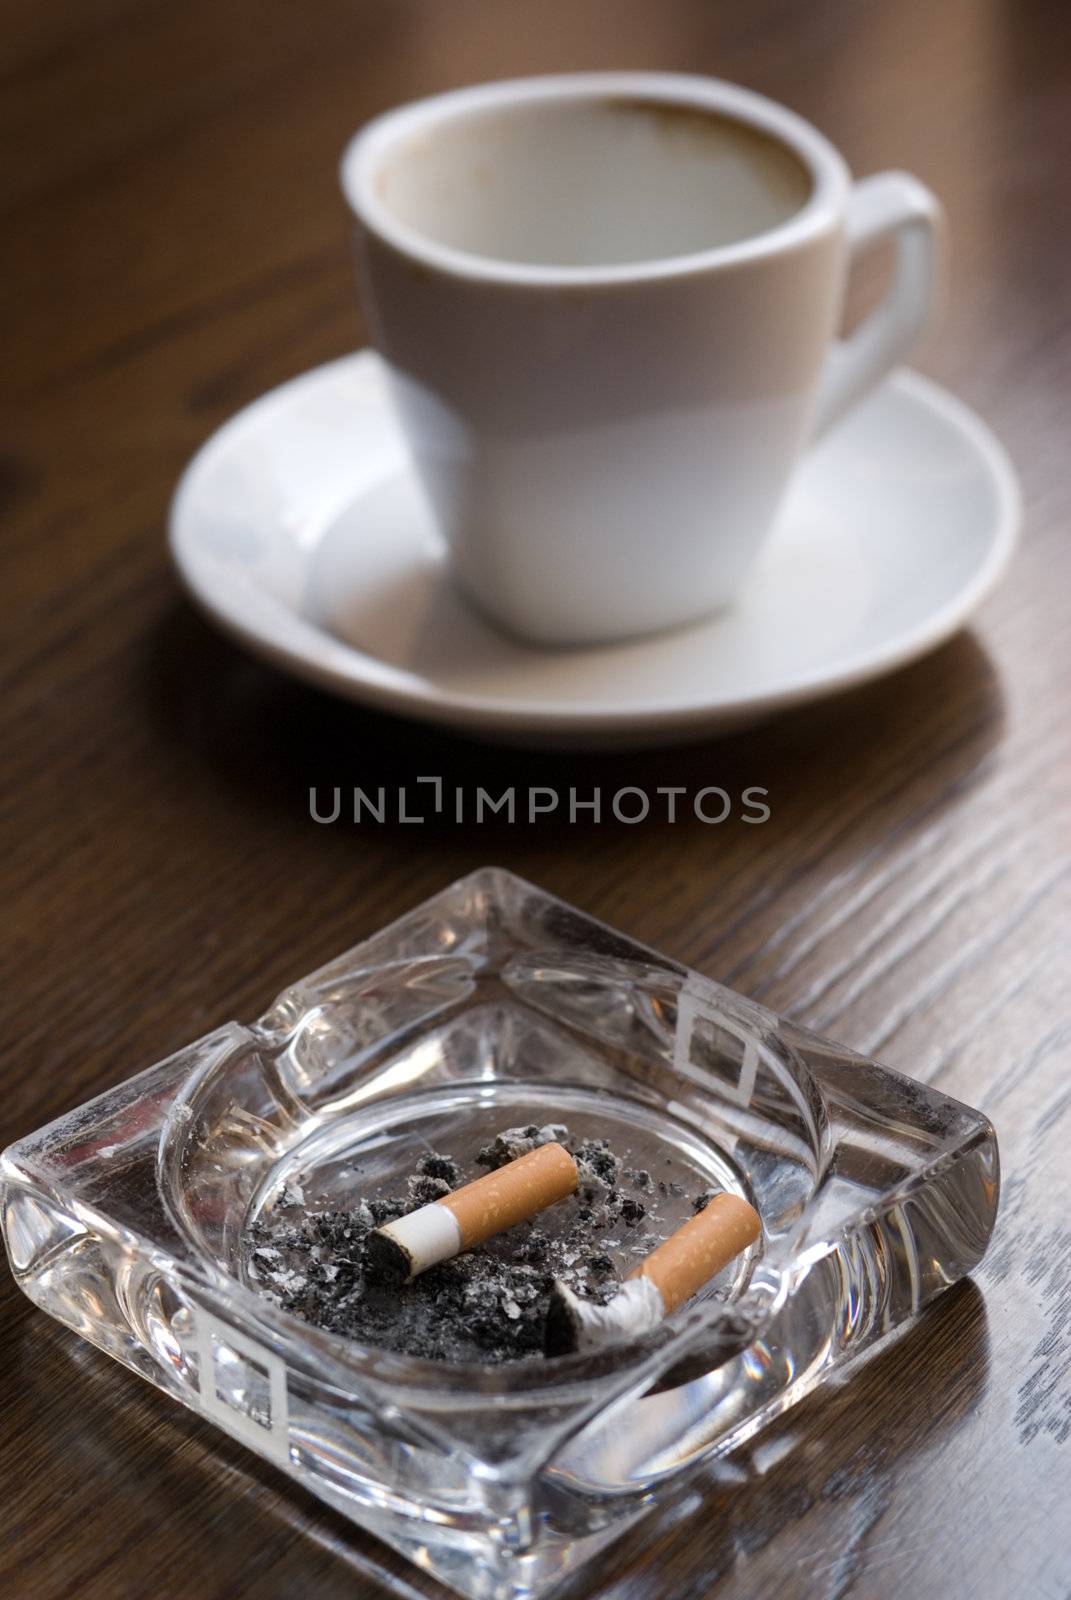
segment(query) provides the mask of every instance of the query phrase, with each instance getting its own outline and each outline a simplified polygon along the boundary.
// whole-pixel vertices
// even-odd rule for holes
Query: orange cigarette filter
[[[462,1249],[471,1248],[575,1192],[579,1183],[575,1160],[560,1143],[548,1143],[537,1148],[434,1202],[450,1212],[458,1224]]]
[[[659,1246],[630,1274],[630,1278],[644,1277],[654,1284],[661,1296],[667,1316],[697,1292],[706,1282],[757,1239],[761,1231],[760,1217],[753,1207],[737,1195],[723,1192],[713,1197],[701,1211],[687,1221]]]

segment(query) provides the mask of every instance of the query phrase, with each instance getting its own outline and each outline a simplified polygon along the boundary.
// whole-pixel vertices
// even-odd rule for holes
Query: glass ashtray
[[[7,1150],[0,1164],[4,1238],[17,1282],[39,1307],[292,1475],[313,1492],[471,1600],[541,1595],[670,1495],[697,1469],[748,1441],[765,1423],[918,1316],[925,1304],[978,1264],[993,1230],[1000,1186],[995,1130],[981,1113],[814,1035],[614,931],[505,871],[484,868],[290,988],[251,1026],[229,1023]],[[262,1293],[248,1259],[249,1230],[285,1188],[311,1206],[345,1206],[357,1173],[364,1192],[389,1189],[425,1150],[469,1150],[505,1126],[555,1122],[612,1142],[652,1174],[669,1161],[693,1189],[732,1189],[757,1207],[761,1240],[654,1334],[591,1353],[494,1365],[452,1364],[387,1353],[308,1325]]]

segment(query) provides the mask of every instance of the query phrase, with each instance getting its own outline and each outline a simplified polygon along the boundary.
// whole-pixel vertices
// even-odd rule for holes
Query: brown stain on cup
[[[660,101],[639,96],[605,96],[591,103],[594,108],[632,117],[642,116],[660,137],[710,152],[716,147],[723,152],[728,142],[746,147],[789,185],[798,185],[802,178],[804,188],[797,202],[801,205],[814,193],[813,175],[797,154],[780,139],[743,118],[734,117],[718,111],[681,102]]]

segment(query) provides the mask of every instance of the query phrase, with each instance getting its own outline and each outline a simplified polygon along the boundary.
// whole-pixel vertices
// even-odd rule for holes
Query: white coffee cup
[[[356,220],[359,284],[373,341],[387,362],[398,411],[461,585],[484,611],[521,636],[545,643],[596,642],[684,624],[732,601],[755,563],[798,457],[906,355],[934,301],[939,265],[940,205],[909,175],[888,172],[853,184],[843,159],[825,138],[794,113],[748,91],[713,79],[660,73],[601,73],[500,82],[443,94],[387,113],[360,130],[343,155],[341,183]],[[835,338],[849,266],[858,252],[885,238],[896,243],[893,282],[884,301],[847,340]]]

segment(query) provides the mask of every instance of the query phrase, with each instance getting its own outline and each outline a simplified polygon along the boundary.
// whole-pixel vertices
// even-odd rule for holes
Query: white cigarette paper
[[[666,1316],[665,1307],[660,1291],[649,1279],[639,1277],[627,1281],[605,1306],[582,1300],[565,1284],[557,1282],[554,1287],[548,1321],[545,1351],[548,1355],[591,1351],[619,1339],[638,1336],[658,1326]]]
[[[401,1250],[411,1263],[409,1276],[413,1278],[433,1266],[458,1254],[462,1247],[461,1228],[453,1213],[437,1202],[432,1202],[376,1230],[381,1237],[389,1240]]]

